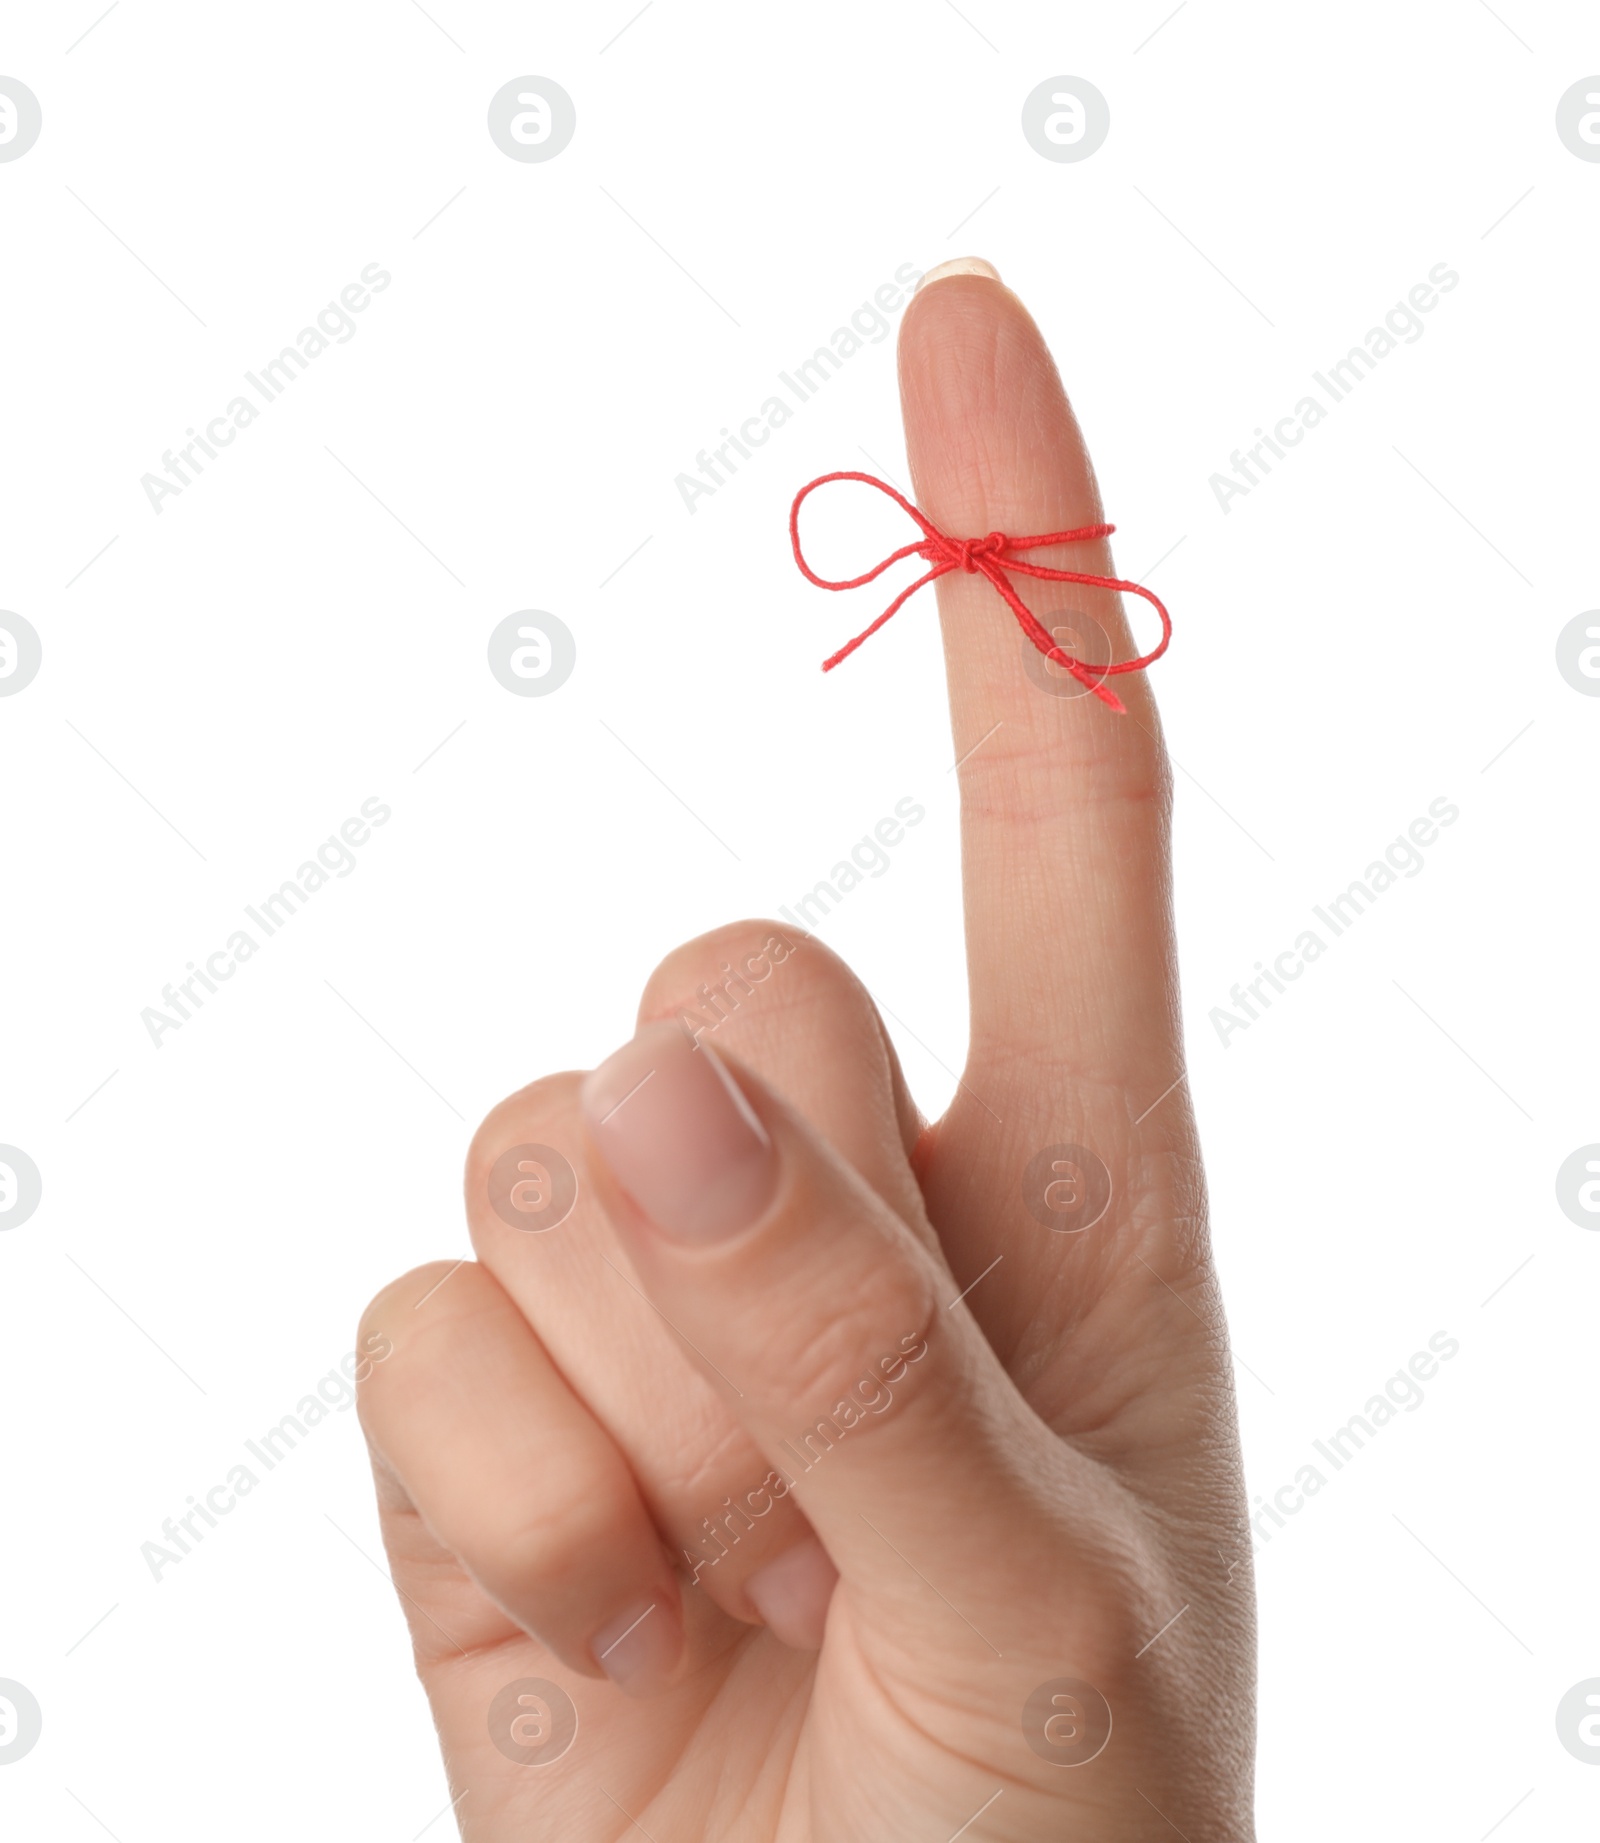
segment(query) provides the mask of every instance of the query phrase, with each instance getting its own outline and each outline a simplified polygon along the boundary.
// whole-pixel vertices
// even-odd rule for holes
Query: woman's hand
[[[361,1393],[389,1554],[468,1839],[679,1843],[885,1843],[885,1839],[1249,1839],[1253,1672],[1252,1579],[1222,1310],[1208,1254],[1202,1172],[1183,1074],[1169,884],[1169,774],[1145,673],[1116,680],[1130,713],[1121,718],[1035,656],[987,581],[958,572],[938,584],[962,801],[972,1044],[956,1102],[935,1126],[918,1118],[871,997],[824,945],[773,923],[741,923],[677,950],[649,982],[635,1038],[592,1075],[552,1075],[501,1103],[475,1135],[465,1190],[477,1262],[420,1269],[382,1292],[362,1326],[393,1344]],[[1040,334],[1019,301],[977,264],[924,281],[901,330],[900,378],[916,501],[956,536],[1069,529],[1102,516],[1079,432]],[[1136,652],[1113,594],[1089,589],[1069,604],[1100,622],[1120,659]],[[1067,626],[1061,593],[1018,579],[1046,626]],[[1104,545],[1035,560],[1109,572]]]

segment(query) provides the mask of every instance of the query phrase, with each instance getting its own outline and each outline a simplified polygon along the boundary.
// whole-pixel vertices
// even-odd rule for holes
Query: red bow
[[[1140,584],[1091,573],[1050,569],[1003,553],[1104,538],[1116,529],[1109,523],[1015,539],[995,531],[982,538],[954,539],[938,530],[916,506],[883,480],[860,472],[842,471],[815,478],[797,493],[790,514],[790,535],[796,563],[809,582],[834,592],[865,585],[904,558],[916,554],[932,566],[895,599],[866,629],[824,662],[823,671],[831,670],[888,621],[910,597],[927,584],[955,570],[984,575],[1013,612],[1025,635],[1046,658],[1061,666],[1118,714],[1127,714],[1125,705],[1103,682],[1108,677],[1146,668],[1165,652],[1171,638],[1171,620],[1161,600]],[[1083,584],[1140,595],[1156,609],[1162,624],[1162,639],[1149,653],[1124,662],[1092,667],[1064,651],[1025,605],[1006,576],[1011,571],[1044,580]],[[864,482],[890,496],[915,520],[925,537],[900,547],[869,571],[853,579],[835,581],[820,577],[806,564],[798,531],[799,509],[810,492],[835,480]]]

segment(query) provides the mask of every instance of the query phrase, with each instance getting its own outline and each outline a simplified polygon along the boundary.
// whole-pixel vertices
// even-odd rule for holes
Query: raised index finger
[[[980,1090],[994,1094],[1045,1065],[1071,1064],[1142,1091],[1155,1074],[1173,1077],[1175,1000],[1168,871],[1168,772],[1147,673],[1135,671],[1110,680],[1128,713],[1120,716],[1036,651],[990,581],[958,570],[941,578],[938,590],[962,801],[962,838],[972,1031],[969,1067]],[[1021,301],[984,265],[969,262],[930,272],[907,312],[898,345],[903,413],[917,504],[939,529],[955,539],[999,532],[1021,537],[1097,524],[1104,516],[1083,439],[1044,339]],[[1077,656],[1101,664],[1139,655],[1116,591],[1013,576],[1010,581],[1029,610]],[[1067,570],[1116,575],[1104,539],[1026,552],[1027,560]]]

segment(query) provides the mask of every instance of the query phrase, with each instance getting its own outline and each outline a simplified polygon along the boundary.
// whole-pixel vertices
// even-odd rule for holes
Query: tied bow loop
[[[836,592],[866,585],[906,557],[917,556],[930,565],[925,573],[899,594],[865,630],[822,663],[824,672],[833,669],[877,631],[922,587],[953,571],[984,575],[1010,608],[1027,638],[1046,658],[1064,669],[1115,712],[1126,715],[1126,707],[1104,681],[1116,675],[1147,668],[1167,650],[1172,632],[1170,616],[1159,598],[1139,584],[1094,573],[1051,569],[1010,554],[1057,544],[1090,541],[1110,535],[1116,527],[1101,524],[1019,538],[993,531],[981,538],[953,538],[938,529],[919,509],[893,487],[873,475],[842,470],[813,479],[797,493],[790,514],[790,541],[798,568],[814,585]],[[799,534],[799,510],[810,492],[833,481],[858,481],[878,489],[896,502],[920,527],[924,537],[900,547],[867,572],[853,579],[832,580],[817,575],[805,560]],[[1154,607],[1162,623],[1161,639],[1151,651],[1130,660],[1092,667],[1064,650],[1029,610],[1008,577],[1012,572],[1048,581],[1070,582],[1138,595]]]

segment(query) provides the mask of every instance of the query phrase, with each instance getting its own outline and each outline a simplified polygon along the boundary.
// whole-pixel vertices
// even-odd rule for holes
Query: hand
[[[1248,1840],[1254,1610],[1230,1371],[1179,1037],[1168,849],[1169,775],[1146,673],[1117,679],[1127,717],[1086,695],[1051,695],[1024,672],[1020,629],[981,576],[951,574],[938,586],[961,795],[972,1042],[958,1097],[937,1125],[920,1121],[870,996],[825,946],[772,923],[741,923],[679,949],[649,981],[636,1037],[591,1076],[553,1075],[502,1102],[476,1133],[465,1189],[477,1262],[418,1269],[374,1300],[362,1331],[393,1346],[361,1392],[388,1551],[467,1838],[734,1843],[1043,1838]],[[916,503],[953,535],[1064,530],[1102,517],[1081,437],[1038,329],[997,278],[971,272],[930,277],[907,310],[900,341],[901,391]],[[578,1177],[572,1211],[545,1233],[516,1228],[497,1160],[528,1145],[527,1220],[561,1213],[561,1159]],[[1137,651],[1112,593],[1078,596],[1124,659]],[[1104,544],[1036,560],[1110,573]],[[1064,597],[1027,581],[1028,605],[1060,625]]]

